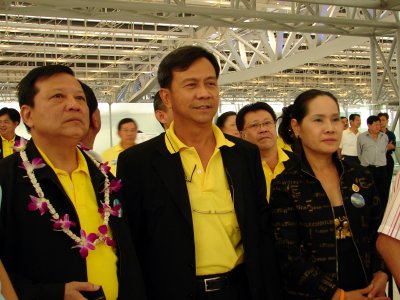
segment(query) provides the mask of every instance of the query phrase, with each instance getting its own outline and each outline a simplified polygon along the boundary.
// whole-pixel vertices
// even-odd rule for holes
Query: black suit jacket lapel
[[[235,146],[231,147],[224,146],[220,148],[225,170],[228,181],[231,194],[234,205],[237,218],[240,227],[242,228],[242,224],[244,224],[244,211],[245,207],[243,202],[242,179],[243,173],[240,171],[244,169],[237,166],[241,164],[240,158],[237,154],[237,151],[235,150]]]
[[[171,154],[166,147],[164,139],[164,135],[162,135],[157,146],[157,151],[159,154],[153,162],[153,166],[160,175],[170,194],[172,199],[175,203],[181,212],[185,220],[191,227],[193,226],[192,219],[190,202],[187,190],[184,172],[182,164],[180,157],[179,152]]]

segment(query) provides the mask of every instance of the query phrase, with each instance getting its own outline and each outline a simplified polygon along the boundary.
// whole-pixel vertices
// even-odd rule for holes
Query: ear
[[[34,124],[32,118],[32,107],[31,107],[27,105],[22,105],[20,109],[20,114],[23,121],[30,129],[34,128]]]
[[[246,139],[246,135],[245,131],[240,131],[240,135],[242,139]]]
[[[296,138],[297,137],[300,135],[300,127],[296,119],[291,119],[291,125],[293,132]]]
[[[171,109],[172,108],[171,99],[171,94],[169,89],[165,88],[161,88],[159,92],[160,92],[160,98],[161,98],[163,102],[166,107]]]
[[[90,128],[92,128],[97,134],[100,131],[101,127],[101,121],[100,112],[98,108],[92,113],[92,115],[90,119]]]
[[[156,110],[155,112],[155,116],[156,118],[159,122],[164,124],[165,122],[165,114],[164,112],[160,110]]]

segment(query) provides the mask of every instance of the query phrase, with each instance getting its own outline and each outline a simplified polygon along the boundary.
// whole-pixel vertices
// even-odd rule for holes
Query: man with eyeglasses
[[[271,182],[275,177],[281,173],[289,163],[288,161],[292,153],[281,149],[277,144],[277,138],[276,123],[277,117],[272,107],[266,103],[262,102],[258,102],[246,105],[240,109],[237,115],[236,120],[237,127],[243,139],[254,144],[258,147],[260,153],[267,189],[267,200],[269,201]]]
[[[122,181],[132,236],[138,251],[143,270],[147,296],[151,300],[182,300],[186,299],[207,300],[252,300],[281,299],[279,292],[279,276],[270,236],[262,236],[258,219],[261,210],[266,204],[266,188],[258,149],[253,145],[235,137],[224,134],[212,121],[219,107],[219,92],[218,79],[220,68],[215,56],[205,49],[197,46],[185,46],[172,51],[160,63],[158,73],[161,100],[173,111],[174,120],[164,134],[122,152],[118,161],[118,176]]]
[[[120,120],[118,124],[118,135],[121,139],[118,144],[104,151],[101,156],[102,156],[103,162],[107,162],[111,169],[111,173],[116,177],[117,171],[117,162],[119,154],[126,149],[135,145],[136,145],[136,139],[138,131],[137,128],[137,124],[135,120],[131,118],[125,118]]]

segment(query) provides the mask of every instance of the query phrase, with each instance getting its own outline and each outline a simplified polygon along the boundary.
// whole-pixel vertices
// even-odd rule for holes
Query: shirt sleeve
[[[392,186],[392,189],[390,194],[390,198],[386,208],[384,216],[381,224],[378,230],[378,232],[382,233],[398,240],[400,240],[400,181],[400,173],[398,173]]]

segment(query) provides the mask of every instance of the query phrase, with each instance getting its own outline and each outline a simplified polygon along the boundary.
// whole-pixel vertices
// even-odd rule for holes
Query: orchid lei
[[[21,168],[25,169],[38,197],[29,194],[30,200],[28,207],[29,212],[38,210],[42,216],[47,211],[52,215],[53,229],[57,231],[61,231],[68,235],[76,244],[73,248],[78,248],[80,253],[81,257],[86,258],[88,254],[89,250],[94,250],[96,244],[102,242],[111,247],[115,247],[115,243],[108,234],[108,225],[110,215],[119,217],[121,214],[121,204],[114,204],[113,208],[110,205],[110,193],[118,191],[121,187],[121,180],[109,180],[107,174],[110,169],[107,163],[100,163],[91,156],[89,152],[84,149],[85,152],[98,168],[105,177],[104,188],[104,201],[101,202],[101,206],[98,210],[102,217],[104,223],[98,229],[98,233],[91,233],[87,234],[82,228],[80,231],[80,237],[71,231],[70,227],[75,225],[75,222],[69,220],[69,214],[64,214],[61,218],[51,204],[50,200],[46,199],[43,191],[34,174],[34,170],[42,168],[46,165],[41,158],[34,158],[30,163],[25,151],[27,140],[21,138],[13,147],[15,151],[19,153],[22,160]]]

